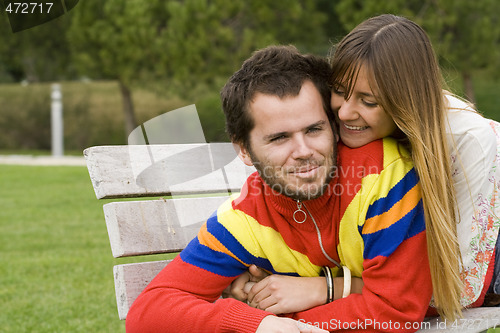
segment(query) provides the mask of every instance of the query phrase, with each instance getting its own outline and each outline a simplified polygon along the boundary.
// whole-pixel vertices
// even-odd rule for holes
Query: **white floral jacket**
[[[475,302],[481,294],[491,258],[494,253],[500,225],[500,124],[492,120],[484,118],[462,101],[452,96],[447,96],[449,107],[448,118],[449,126],[447,130],[448,140],[452,162],[452,171],[458,202],[457,208],[460,221],[457,225],[458,236],[463,264],[461,268],[461,275],[465,288],[462,294],[461,304],[465,307]]]

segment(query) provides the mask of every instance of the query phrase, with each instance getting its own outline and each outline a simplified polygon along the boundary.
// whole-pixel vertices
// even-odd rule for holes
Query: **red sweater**
[[[359,332],[414,332],[425,315],[432,292],[426,249],[425,226],[417,176],[410,163],[399,155],[400,149],[393,140],[384,139],[356,149],[339,146],[339,159],[343,166],[361,166],[361,172],[352,172],[347,168],[341,170],[322,197],[303,202],[311,214],[303,224],[293,223],[293,214],[297,208],[296,202],[271,190],[256,173],[250,176],[240,195],[233,198],[220,207],[201,229],[199,234],[178,257],[157,276],[136,300],[129,311],[126,323],[128,332],[254,332],[264,317],[272,314],[251,307],[233,299],[219,299],[223,290],[252,263],[273,273],[300,276],[319,276],[322,266],[334,266],[320,248],[324,248],[328,256],[351,268],[354,276],[362,276],[364,283],[363,294],[353,294],[343,299],[302,312],[287,315],[294,319],[330,330],[349,330]]]

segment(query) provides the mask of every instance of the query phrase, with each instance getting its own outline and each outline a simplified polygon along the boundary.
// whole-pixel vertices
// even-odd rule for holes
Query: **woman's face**
[[[394,133],[397,127],[390,115],[377,103],[377,91],[372,90],[369,84],[365,66],[361,66],[352,94],[348,100],[345,99],[345,86],[341,83],[332,91],[331,104],[333,111],[337,113],[339,120],[339,132],[342,142],[353,149],[364,145],[370,142],[390,135]]]

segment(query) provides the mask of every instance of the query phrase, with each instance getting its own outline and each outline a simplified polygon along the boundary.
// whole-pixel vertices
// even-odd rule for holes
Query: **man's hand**
[[[247,303],[251,306],[276,314],[293,313],[306,310],[326,303],[326,285],[324,277],[293,277],[275,274],[267,277],[261,281],[254,284],[248,292],[248,298]],[[251,282],[246,285],[250,286]]]
[[[326,303],[326,283],[324,277],[293,277],[275,274],[271,275],[254,265],[250,265],[249,270],[236,279],[225,291],[228,297],[232,297],[244,302],[247,302],[250,306],[271,312],[275,314],[292,313],[306,310]],[[341,298],[343,291],[343,276],[334,278],[335,299]],[[350,293],[362,293],[363,283],[361,278],[352,277],[351,288]]]
[[[275,274],[266,277],[261,281],[256,283],[250,282],[245,283],[244,293],[248,295],[247,303],[251,306],[257,308],[276,314],[293,313],[307,310],[326,303],[327,287],[324,277],[293,277]],[[362,279],[354,277],[352,277],[350,294],[361,294],[364,285]],[[334,277],[335,300],[340,299],[343,293],[344,282],[343,277]]]
[[[305,323],[301,322],[288,318],[284,318],[272,316],[266,316],[261,322],[256,331],[256,333],[327,333],[328,331],[309,325]]]
[[[268,276],[269,274],[255,265],[251,265],[248,271],[243,274],[233,281],[229,288],[230,297],[234,298],[241,301],[246,302],[248,298],[248,293],[253,285]]]

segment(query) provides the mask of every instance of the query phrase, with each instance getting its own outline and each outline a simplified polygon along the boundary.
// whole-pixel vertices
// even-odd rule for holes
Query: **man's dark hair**
[[[249,148],[249,134],[254,126],[254,122],[249,112],[249,106],[256,94],[261,93],[281,98],[298,95],[303,84],[306,80],[310,80],[319,91],[323,99],[323,105],[332,126],[334,125],[334,118],[330,108],[331,88],[328,83],[331,72],[329,63],[323,58],[312,55],[303,55],[293,46],[270,46],[255,52],[250,58],[245,61],[240,69],[232,75],[221,91],[222,106],[226,120],[226,130],[232,142],[242,144],[245,148]]]

